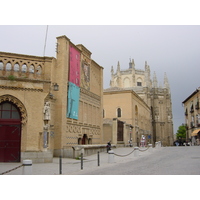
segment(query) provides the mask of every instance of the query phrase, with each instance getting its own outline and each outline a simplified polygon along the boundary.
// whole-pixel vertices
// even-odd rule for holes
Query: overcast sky
[[[155,70],[157,75],[158,83],[163,85],[164,75],[165,71],[167,74],[171,90],[173,109],[174,131],[176,133],[178,126],[184,123],[184,110],[182,106],[182,101],[186,99],[194,90],[200,86],[199,80],[200,68],[200,26],[160,26],[116,25],[104,25],[100,26],[78,25],[73,26],[69,25],[50,25],[48,28],[45,56],[51,56],[56,57],[55,49],[57,36],[65,35],[75,44],[83,44],[86,48],[92,52],[92,59],[104,68],[104,88],[108,88],[111,76],[110,74],[111,66],[116,70],[118,60],[122,69],[128,69],[130,58],[135,60],[136,69],[143,69],[146,60],[151,70],[151,78]],[[0,25],[0,51],[17,53],[40,56],[44,56],[44,48],[47,26],[22,26]]]
[[[159,82],[163,82],[164,72],[167,73],[171,88],[173,108],[174,126],[175,134],[178,127],[184,122],[184,111],[182,105],[182,101],[186,98],[199,86],[200,58],[199,54],[200,42],[200,26],[50,26],[54,24],[67,25],[81,24],[98,25],[117,25],[121,24],[128,25],[145,25],[149,24],[154,25],[199,24],[199,0],[193,0],[188,1],[184,0],[125,0],[121,1],[107,0],[96,1],[92,0],[84,0],[68,1],[64,0],[48,1],[39,1],[12,0],[1,2],[0,42],[0,51],[43,56],[46,26],[1,26],[1,25],[14,24],[50,24],[48,32],[47,42],[45,56],[55,56],[56,36],[66,35],[75,44],[82,44],[92,52],[92,58],[100,65],[104,67],[104,88],[109,87],[111,65],[113,65],[115,70],[118,60],[121,64],[121,69],[128,68],[129,59],[135,59],[136,69],[144,69],[144,64],[146,60],[151,67],[151,76],[155,70]],[[159,188],[159,191],[165,192],[163,177],[158,176],[159,180],[157,179],[151,186]],[[137,190],[143,192],[143,188],[137,187],[142,180],[139,176],[134,186]],[[177,180],[174,179],[171,183],[171,188],[177,188]],[[74,187],[70,187],[71,195],[75,192]],[[153,188],[146,187],[147,192],[151,192]],[[85,187],[81,187],[80,193],[85,191]],[[174,196],[179,195],[172,190]],[[59,184],[59,189],[64,184]],[[70,183],[74,180],[74,176],[70,181]],[[98,186],[94,184],[94,190]],[[48,194],[44,192],[45,198]],[[130,195],[127,192],[127,199]],[[172,194],[169,192],[169,199]],[[26,187],[27,191],[31,187]]]

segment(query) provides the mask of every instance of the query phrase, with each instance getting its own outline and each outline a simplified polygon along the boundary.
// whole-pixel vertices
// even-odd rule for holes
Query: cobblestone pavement
[[[139,156],[135,157],[133,152],[127,156],[114,156],[114,163],[108,163],[108,154],[105,152],[100,153],[100,166],[97,166],[97,154],[85,157],[84,156],[83,169],[81,169],[81,161],[73,159],[65,158],[62,159],[62,174],[65,175],[200,175],[200,146],[191,146],[187,147],[162,147],[158,149],[153,148],[151,152],[149,150],[139,153]],[[52,163],[33,163],[32,170],[33,175],[59,175],[59,158],[54,158]],[[0,173],[11,169],[20,165],[22,163],[0,163]],[[126,155],[133,151],[133,148],[119,148],[113,149],[114,153],[121,155]],[[8,173],[7,175],[21,175],[23,166],[19,168]]]

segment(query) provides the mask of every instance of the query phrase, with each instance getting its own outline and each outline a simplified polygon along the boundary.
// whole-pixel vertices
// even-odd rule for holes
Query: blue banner
[[[76,119],[78,120],[79,105],[80,89],[80,88],[73,83],[69,82],[67,83],[69,83],[68,88],[68,98],[67,113],[67,117],[70,118]]]

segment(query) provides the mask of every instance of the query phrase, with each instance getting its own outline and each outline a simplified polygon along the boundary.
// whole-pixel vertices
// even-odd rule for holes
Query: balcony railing
[[[51,66],[52,58],[48,57],[31,56],[27,55],[10,53],[2,52],[0,52],[0,77],[11,79],[25,79],[40,80],[49,79],[50,70]]]

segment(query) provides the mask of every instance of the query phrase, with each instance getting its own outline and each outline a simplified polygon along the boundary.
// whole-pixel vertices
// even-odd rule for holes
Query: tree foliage
[[[177,131],[176,136],[177,139],[182,138],[186,138],[186,127],[184,125],[182,125],[180,126],[179,127]]]

